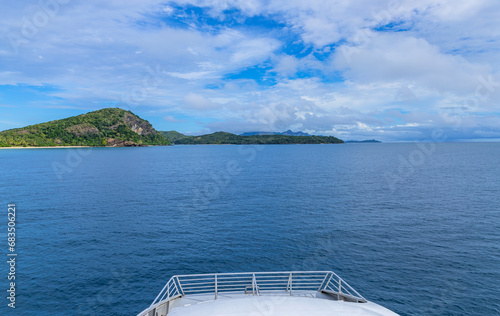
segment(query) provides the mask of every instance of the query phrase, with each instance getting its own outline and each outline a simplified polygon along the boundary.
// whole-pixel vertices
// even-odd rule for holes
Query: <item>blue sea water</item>
[[[4,262],[0,266],[0,288],[4,294],[0,304],[0,315],[135,315],[148,306],[172,274],[299,270],[334,270],[368,299],[387,307],[402,315],[500,315],[500,143],[442,143],[433,144],[266,145],[262,146],[183,146],[132,148],[58,149],[0,149],[0,207],[4,208],[0,229]],[[7,203],[17,204],[16,310],[7,307]]]

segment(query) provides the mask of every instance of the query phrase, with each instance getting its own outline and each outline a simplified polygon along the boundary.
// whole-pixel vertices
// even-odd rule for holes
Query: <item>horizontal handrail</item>
[[[243,294],[262,295],[269,291],[269,293],[282,292],[291,295],[297,291],[315,291],[335,296],[338,300],[344,300],[352,302],[365,303],[366,299],[360,295],[357,291],[335,273],[331,271],[288,271],[286,272],[261,272],[239,273],[199,274],[173,276],[166,284],[149,307],[137,316],[141,316],[154,315],[155,310],[163,309],[166,315],[169,310],[171,301],[186,295],[202,295],[213,294],[216,300],[218,293],[238,292]]]

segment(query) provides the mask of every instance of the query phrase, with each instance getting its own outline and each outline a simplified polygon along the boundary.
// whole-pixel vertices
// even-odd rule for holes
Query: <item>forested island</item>
[[[149,122],[139,117],[132,112],[117,108],[107,108],[91,112],[84,114],[63,119],[0,132],[0,147],[12,147],[71,146],[97,146],[120,147],[145,146],[152,145],[169,145],[170,143],[162,134],[155,130]]]
[[[334,144],[343,143],[342,140],[332,136],[294,136],[278,134],[270,135],[250,135],[246,136],[223,132],[217,132],[210,134],[195,136],[188,136],[175,131],[171,131],[167,132],[161,132],[168,140],[174,144],[188,144],[192,145],[205,144]]]
[[[372,140],[353,140],[343,141],[346,143],[380,143],[382,142],[374,139],[370,139]]]
[[[176,131],[163,132],[155,130],[151,124],[130,111],[117,108],[107,108],[63,119],[0,132],[0,147],[53,147],[76,146],[107,147],[126,147],[179,144],[197,145],[202,144],[335,144],[344,143],[341,139],[331,136],[316,136],[301,132],[286,131],[282,133],[276,132],[253,132],[240,135],[224,132],[218,132],[197,136],[185,135]]]

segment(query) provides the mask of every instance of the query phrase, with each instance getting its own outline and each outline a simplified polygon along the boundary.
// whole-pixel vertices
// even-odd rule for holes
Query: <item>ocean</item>
[[[302,270],[333,270],[366,298],[403,315],[500,315],[500,143],[385,143],[377,144],[303,145],[208,145],[128,148],[0,149],[0,207],[5,208],[0,233],[4,263],[0,265],[0,285],[4,294],[0,308],[1,315],[135,315],[147,307],[172,275],[195,273]],[[16,205],[16,309],[8,307],[8,203]]]

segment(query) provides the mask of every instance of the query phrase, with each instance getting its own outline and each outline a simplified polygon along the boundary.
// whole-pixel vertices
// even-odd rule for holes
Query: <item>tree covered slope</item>
[[[114,147],[121,146],[167,145],[171,143],[160,133],[155,130],[149,122],[140,118],[132,112],[117,108],[107,108],[68,118],[0,132],[0,147],[23,146],[112,146]]]
[[[225,132],[218,132],[210,134],[198,136],[189,136],[176,132],[173,135],[172,132],[162,132],[173,144],[328,144],[343,143],[343,141],[333,136],[300,136],[278,135],[255,135],[245,136],[237,135]],[[169,136],[171,135],[176,137],[171,138]]]

